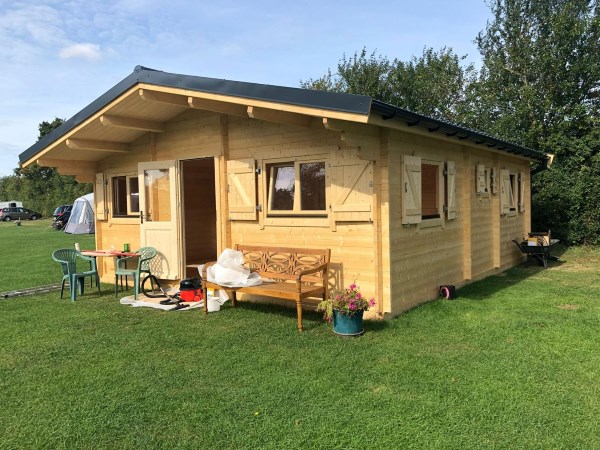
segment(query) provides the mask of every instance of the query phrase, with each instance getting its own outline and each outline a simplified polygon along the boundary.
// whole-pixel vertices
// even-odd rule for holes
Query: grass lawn
[[[598,421],[600,414],[600,300],[600,251],[576,247],[563,253],[564,263],[552,263],[547,271],[534,266],[517,268],[463,288],[455,301],[434,301],[386,322],[367,322],[367,333],[361,338],[340,338],[314,312],[305,314],[305,333],[296,332],[295,310],[277,306],[240,304],[235,310],[227,305],[204,319],[199,310],[172,312],[122,306],[113,297],[111,285],[103,285],[103,295],[88,291],[73,304],[56,294],[0,300],[0,448],[211,448],[383,448],[528,448],[600,448]],[[26,235],[23,247],[29,255],[14,269],[16,254],[0,263],[1,292],[8,278],[15,288],[59,281],[59,269],[49,259],[50,250],[84,239],[33,227],[27,222],[23,231],[0,223],[0,240],[14,242]]]

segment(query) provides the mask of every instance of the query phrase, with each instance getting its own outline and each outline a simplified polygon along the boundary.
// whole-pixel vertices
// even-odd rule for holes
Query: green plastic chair
[[[80,252],[74,249],[57,249],[52,254],[52,259],[60,264],[63,274],[61,285],[61,300],[63,297],[64,287],[67,280],[69,281],[70,293],[71,301],[74,302],[77,294],[77,290],[79,290],[79,294],[83,296],[84,290],[84,283],[86,276],[95,279],[99,294],[100,292],[100,281],[95,258],[82,255]],[[78,259],[90,263],[90,269],[83,271],[77,271],[77,265]]]
[[[135,256],[124,257],[116,260],[115,281],[115,297],[117,297],[118,285],[119,276],[132,276],[134,280],[134,299],[137,300],[140,289],[141,274],[144,273],[151,274],[150,262],[157,255],[157,250],[152,247],[142,247],[135,252]],[[136,269],[130,269],[126,268],[127,262],[134,258],[138,258]]]

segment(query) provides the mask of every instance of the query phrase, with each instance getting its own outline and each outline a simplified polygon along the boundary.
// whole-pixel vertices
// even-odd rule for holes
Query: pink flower
[[[349,289],[354,290],[357,288],[357,285],[353,283],[349,286]]]
[[[352,310],[356,310],[356,308],[357,308],[355,303],[350,303],[349,305],[349,309]]]
[[[371,307],[375,305],[376,303],[374,298],[371,298],[369,301],[369,306]]]
[[[356,294],[356,298],[359,299],[363,298],[362,297],[362,295],[360,292]]]

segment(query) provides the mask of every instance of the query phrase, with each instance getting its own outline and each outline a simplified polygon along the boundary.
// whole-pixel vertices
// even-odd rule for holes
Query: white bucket
[[[207,311],[210,312],[216,312],[220,310],[221,302],[220,304],[219,299],[209,295],[207,297]]]

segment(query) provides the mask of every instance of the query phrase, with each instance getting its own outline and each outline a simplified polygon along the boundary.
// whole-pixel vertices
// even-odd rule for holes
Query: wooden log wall
[[[219,218],[217,252],[236,243],[299,247],[327,247],[332,249],[332,287],[342,288],[356,280],[365,296],[376,296],[378,304],[371,316],[379,312],[396,314],[436,297],[438,286],[444,284],[460,285],[518,264],[523,258],[511,241],[527,233],[530,221],[529,204],[526,212],[510,216],[500,216],[499,193],[486,196],[476,194],[476,164],[481,163],[499,170],[504,169],[526,173],[526,198],[530,198],[529,162],[500,152],[482,150],[478,147],[407,131],[370,128],[363,133],[359,127],[350,134],[327,128],[316,122],[309,126],[278,124],[245,117],[229,116],[195,110],[184,112],[166,125],[164,133],[147,135],[134,144],[131,152],[103,160],[101,170],[109,174],[136,174],[138,162],[145,161],[213,157],[215,163],[216,213]],[[227,161],[254,159],[261,168],[265,161],[290,160],[318,154],[325,159],[361,158],[373,162],[373,199],[371,220],[332,223],[327,219],[288,218],[269,222],[259,214],[256,220],[229,220],[227,200]],[[453,161],[456,165],[456,198],[457,218],[434,226],[402,225],[402,155],[412,155],[439,162]],[[134,249],[140,244],[138,223],[129,219],[110,219],[97,224],[97,248],[129,242]],[[266,189],[264,174],[257,177],[257,202],[266,209]],[[104,281],[112,282],[112,261],[104,261]]]
[[[529,229],[530,217],[529,210],[509,216],[500,214],[500,193],[477,194],[476,189],[476,166],[481,163],[490,168],[496,167],[498,184],[500,169],[508,169],[513,173],[525,172],[526,176],[526,198],[529,198],[529,161],[497,152],[480,150],[476,147],[445,142],[426,136],[392,132],[390,136],[388,159],[389,164],[390,234],[391,307],[390,312],[394,314],[407,310],[427,300],[436,298],[438,286],[445,284],[453,284],[459,286],[511,267],[521,262],[524,258],[510,240],[520,238]],[[430,226],[423,222],[417,225],[401,225],[401,214],[402,158],[404,154],[436,161],[452,161],[456,163],[456,178],[457,218],[453,220],[442,220],[440,225]]]

